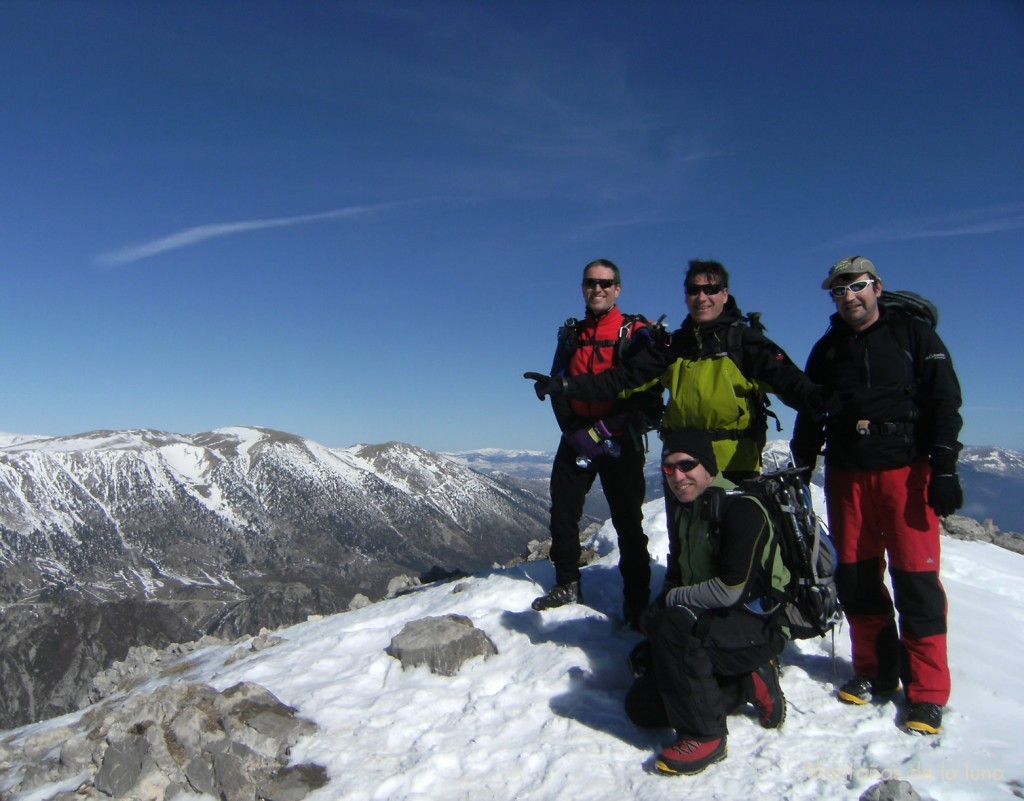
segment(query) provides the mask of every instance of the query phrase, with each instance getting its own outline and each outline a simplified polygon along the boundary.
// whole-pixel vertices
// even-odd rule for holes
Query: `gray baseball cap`
[[[820,287],[823,289],[829,289],[836,278],[840,276],[849,274],[858,275],[867,273],[880,281],[880,277],[873,263],[866,258],[859,256],[852,256],[840,260],[833,265],[830,270],[827,277]]]

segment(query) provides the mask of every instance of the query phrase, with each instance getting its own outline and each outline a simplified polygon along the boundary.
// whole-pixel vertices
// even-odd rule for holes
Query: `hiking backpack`
[[[668,333],[664,325],[665,314],[654,323],[641,314],[623,314],[623,322],[616,340],[588,340],[587,345],[597,348],[613,347],[612,360],[613,366],[618,366],[631,342],[634,328],[639,324],[648,332],[653,343],[659,346],[667,343]],[[639,421],[643,430],[635,433],[646,436],[646,432],[659,428],[664,409],[664,402],[661,395],[661,389],[645,391],[640,388],[627,390],[625,394],[635,399],[640,415]],[[569,360],[578,347],[580,319],[568,318],[558,330],[558,345],[560,357]]]
[[[824,636],[841,620],[842,614],[835,583],[836,553],[828,535],[813,509],[809,487],[801,478],[810,468],[787,468],[742,481],[738,486],[742,495],[754,498],[768,515],[776,533],[765,564],[770,572],[778,553],[790,575],[786,588],[771,587],[768,596],[772,613],[780,615],[779,623],[788,628],[792,639],[803,639]]]
[[[892,313],[901,313],[921,320],[929,324],[933,328],[937,328],[939,317],[938,307],[932,302],[915,292],[903,290],[884,290],[878,300],[878,304]]]
[[[588,341],[587,344],[595,348],[614,347],[613,356],[613,365],[617,365],[620,361],[631,340],[634,327],[639,323],[649,331],[652,338],[656,341],[660,337],[666,336],[663,323],[664,315],[654,324],[642,314],[623,314],[623,323],[619,330],[619,337],[615,340],[598,340]],[[578,331],[581,321],[577,318],[568,318],[558,330],[558,338],[559,348],[563,350],[567,358],[573,354],[578,347],[579,335]]]

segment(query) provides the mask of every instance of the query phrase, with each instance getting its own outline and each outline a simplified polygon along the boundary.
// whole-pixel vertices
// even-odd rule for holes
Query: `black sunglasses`
[[[618,284],[618,282],[613,279],[600,279],[588,278],[583,281],[583,286],[588,289],[593,289],[599,286],[603,289],[608,289]]]
[[[700,464],[699,460],[691,459],[680,460],[676,462],[662,464],[662,470],[665,475],[670,476],[675,472],[687,473],[693,470]]]
[[[716,295],[722,291],[724,287],[714,284],[704,284],[700,285],[696,284],[686,284],[686,294],[690,296],[697,296],[702,292],[709,297]]]

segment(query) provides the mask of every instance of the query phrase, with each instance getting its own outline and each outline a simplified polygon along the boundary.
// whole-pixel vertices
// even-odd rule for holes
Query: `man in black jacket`
[[[673,518],[668,521],[670,547],[665,582],[656,606],[644,617],[644,629],[649,639],[635,649],[631,660],[638,677],[626,697],[626,712],[635,724],[646,727],[675,727],[678,739],[660,751],[654,766],[664,774],[693,774],[726,757],[727,714],[753,703],[763,728],[779,728],[785,719],[786,705],[779,682],[777,657],[788,640],[772,615],[763,614],[763,601],[773,586],[780,588],[789,580],[774,542],[776,534],[760,502],[732,491],[736,487],[719,474],[710,436],[697,429],[679,429],[666,433],[661,464],[668,488],[676,500]],[[766,568],[769,553],[777,557]]]
[[[961,424],[961,391],[949,352],[932,326],[911,316],[886,310],[879,302],[884,285],[872,261],[858,256],[838,261],[822,284],[836,305],[830,328],[811,350],[805,372],[831,392],[840,408],[827,417],[798,414],[791,446],[797,464],[813,466],[823,443],[825,447],[826,495],[830,529],[838,553],[837,588],[850,625],[854,675],[837,693],[842,702],[860,704],[898,692],[902,678],[909,705],[904,723],[909,732],[937,734],[951,689],[946,646],[947,601],[939,576],[939,520],[962,506],[963,496],[956,472]],[[883,577],[887,558],[900,624]]]

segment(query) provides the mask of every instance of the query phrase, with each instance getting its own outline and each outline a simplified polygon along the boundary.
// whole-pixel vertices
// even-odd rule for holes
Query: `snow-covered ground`
[[[466,578],[464,591],[454,592],[455,584],[432,586],[392,600],[281,630],[282,644],[229,663],[237,647],[214,648],[198,653],[196,670],[177,679],[203,680],[223,689],[241,680],[256,681],[319,725],[319,732],[293,749],[293,761],[326,765],[331,782],[309,800],[566,799],[853,799],[881,778],[909,779],[925,800],[1024,798],[1024,669],[1018,640],[1024,623],[1024,557],[987,544],[944,539],[943,579],[950,602],[950,650],[954,689],[940,736],[910,736],[897,727],[900,704],[845,707],[834,699],[834,672],[844,679],[850,672],[848,631],[836,635],[834,662],[829,640],[802,641],[787,648],[782,682],[790,712],[782,730],[762,730],[753,711],[730,717],[729,758],[694,777],[664,777],[653,772],[653,754],[673,737],[671,730],[639,730],[623,715],[622,698],[631,681],[624,657],[640,636],[619,626],[620,587],[612,529],[608,523],[596,537],[603,558],[583,571],[588,606],[571,606],[539,615],[529,602],[552,582],[551,565],[536,563]],[[496,643],[498,656],[470,661],[452,679],[431,674],[425,667],[406,671],[384,650],[408,620],[451,613],[466,615]],[[660,501],[644,507],[659,585],[668,544]]]

